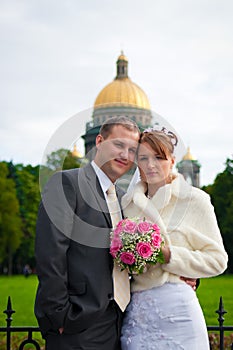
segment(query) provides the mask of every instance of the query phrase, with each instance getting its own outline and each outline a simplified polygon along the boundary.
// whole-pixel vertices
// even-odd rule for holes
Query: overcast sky
[[[223,171],[226,159],[232,157],[233,79],[233,0],[227,0],[90,0],[0,0],[0,48],[1,52],[0,77],[0,160],[11,160],[15,163],[40,164],[46,148],[54,134],[75,115],[80,116],[80,122],[77,126],[78,147],[83,152],[80,136],[85,129],[85,122],[91,119],[91,109],[98,94],[102,88],[113,80],[116,74],[116,61],[122,49],[129,60],[129,77],[144,90],[148,97],[153,111],[162,116],[176,129],[186,146],[190,146],[191,152],[201,164],[201,185],[212,183],[219,172]]]

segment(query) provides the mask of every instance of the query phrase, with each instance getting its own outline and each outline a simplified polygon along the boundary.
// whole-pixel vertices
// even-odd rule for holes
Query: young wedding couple
[[[227,257],[209,196],[201,190],[190,186],[180,174],[175,174],[172,170],[175,162],[174,153],[178,138],[171,131],[148,129],[141,133],[134,122],[125,117],[113,117],[103,124],[96,139],[96,154],[94,160],[83,168],[58,172],[51,177],[44,189],[38,215],[35,250],[39,283],[35,304],[35,313],[48,350],[70,350],[74,349],[91,350],[136,350],[169,349],[208,350],[209,346],[207,330],[202,311],[195,293],[195,280],[222,274],[227,266]],[[131,169],[136,161],[140,174],[140,180],[125,194],[116,185],[116,191],[120,210],[122,217],[144,217],[159,226],[165,243],[162,249],[165,262],[148,267],[146,272],[132,277],[130,281],[131,297],[126,309],[118,300],[115,287],[125,272],[118,271],[118,277],[112,278],[116,267],[109,251],[109,236],[114,220],[110,209],[109,190],[121,176]],[[120,291],[127,295],[127,281]]]

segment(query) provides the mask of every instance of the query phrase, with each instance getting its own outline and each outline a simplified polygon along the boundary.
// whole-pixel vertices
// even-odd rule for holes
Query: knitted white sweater
[[[209,195],[197,188],[191,186],[186,182],[180,173],[171,183],[160,188],[152,199],[148,199],[145,195],[146,187],[144,183],[139,182],[131,193],[127,193],[122,199],[123,212],[126,217],[144,217],[159,225],[167,246],[169,245],[171,252],[171,258],[169,264],[157,264],[149,268],[147,272],[133,277],[132,286],[132,291],[136,291],[148,289],[161,285],[167,282],[180,283],[184,283],[179,276],[194,278],[201,278],[215,276],[223,273],[227,266],[228,257],[225,251],[212,204],[211,204]]]

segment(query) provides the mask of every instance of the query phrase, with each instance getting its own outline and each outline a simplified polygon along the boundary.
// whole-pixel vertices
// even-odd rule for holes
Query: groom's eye
[[[132,148],[130,148],[129,151],[130,153],[135,154],[136,153],[136,149]]]
[[[123,144],[118,142],[114,142],[114,145],[119,148],[122,148],[123,146]]]

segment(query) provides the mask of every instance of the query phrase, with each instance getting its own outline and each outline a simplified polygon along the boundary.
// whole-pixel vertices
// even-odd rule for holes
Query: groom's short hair
[[[140,130],[137,124],[133,120],[128,118],[129,117],[121,116],[118,116],[107,119],[104,123],[103,123],[100,129],[99,134],[103,136],[104,139],[106,139],[109,135],[111,132],[113,127],[117,125],[120,125],[129,130],[136,133],[137,132],[140,136]]]

